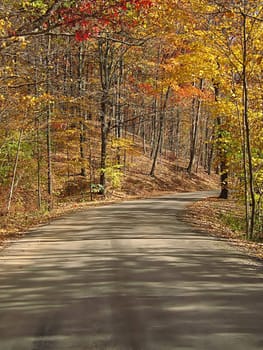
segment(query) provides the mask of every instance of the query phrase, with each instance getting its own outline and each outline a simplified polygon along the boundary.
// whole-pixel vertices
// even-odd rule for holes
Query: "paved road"
[[[38,228],[25,238],[12,244],[0,253],[0,350],[197,350],[263,350],[263,265],[238,253],[226,243],[196,232],[177,218],[189,202],[208,195],[204,193],[170,195],[153,199],[127,202],[83,211],[55,221],[51,224]]]

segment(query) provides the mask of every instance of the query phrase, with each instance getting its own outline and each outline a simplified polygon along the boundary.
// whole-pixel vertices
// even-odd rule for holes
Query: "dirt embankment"
[[[110,187],[105,198],[100,195],[93,194],[93,200],[90,202],[90,194],[88,189],[83,190],[82,186],[75,186],[75,193],[71,193],[70,196],[64,196],[56,199],[54,209],[50,212],[43,210],[41,212],[28,209],[26,206],[21,210],[12,211],[8,216],[4,215],[0,216],[0,245],[10,238],[18,238],[23,235],[29,229],[37,225],[47,222],[53,218],[57,217],[76,210],[130,199],[150,197],[169,192],[183,192],[214,189],[218,185],[217,176],[208,176],[203,170],[190,176],[187,173],[183,163],[179,164],[169,160],[163,159],[158,163],[154,177],[149,175],[151,167],[151,160],[147,157],[141,155],[133,158],[133,162],[128,165],[124,170],[124,174],[121,181],[121,185],[118,189]]]
[[[188,207],[187,211],[183,219],[195,226],[200,231],[220,238],[225,239],[242,251],[251,256],[259,259],[263,259],[263,244],[260,240],[255,242],[246,240],[244,229],[244,209],[240,203],[233,199],[226,200],[217,198],[208,198],[195,203]]]

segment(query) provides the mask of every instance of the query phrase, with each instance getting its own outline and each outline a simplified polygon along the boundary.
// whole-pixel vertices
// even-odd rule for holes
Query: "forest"
[[[161,157],[168,157],[179,171],[184,160],[186,176],[192,177],[202,167],[208,174],[217,173],[220,179],[221,197],[227,199],[230,194],[243,205],[246,237],[252,240],[263,239],[263,69],[263,3],[255,0],[98,0],[2,0],[0,7],[0,208],[2,217],[7,217],[14,212],[36,212],[51,211],[62,198],[70,197],[76,187],[86,192],[89,200],[96,196],[107,196],[111,190],[120,187],[130,160],[144,154],[152,161],[148,176],[154,177],[157,165]]]

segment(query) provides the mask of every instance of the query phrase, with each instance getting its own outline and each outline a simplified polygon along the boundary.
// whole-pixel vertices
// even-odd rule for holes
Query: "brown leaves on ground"
[[[164,158],[159,161],[155,172],[155,176],[151,177],[149,175],[151,168],[151,161],[145,156],[140,156],[138,157],[134,157],[133,161],[127,168],[126,176],[125,176],[121,191],[127,195],[145,196],[156,195],[165,191],[172,192],[188,192],[193,191],[214,189],[217,185],[217,177],[213,175],[208,176],[207,173],[200,169],[197,173],[190,175],[186,172],[186,168],[184,162],[176,160],[170,161]]]
[[[13,211],[8,215],[0,215],[0,245],[9,239],[16,239],[23,235],[31,228],[40,224],[46,223],[52,219],[80,209],[85,209],[91,207],[108,204],[125,200],[142,198],[160,195],[165,193],[184,192],[212,189],[216,187],[217,183],[217,176],[209,176],[202,170],[195,174],[191,175],[187,174],[185,164],[181,161],[176,160],[160,159],[157,165],[154,178],[149,175],[152,161],[149,157],[140,154],[139,156],[133,156],[130,162],[126,164],[121,188],[117,189],[109,188],[106,199],[99,195],[94,195],[93,201],[90,201],[90,196],[89,189],[84,189],[83,194],[72,194],[67,197],[63,196],[57,199],[53,210],[50,212],[46,210],[38,211],[33,207],[29,207],[29,200],[26,207],[14,207]]]
[[[241,227],[237,227],[244,217],[244,213],[240,204],[236,201],[232,199],[226,200],[212,197],[197,202],[188,207],[187,213],[185,214],[184,219],[191,223],[193,226],[197,227],[200,231],[211,235],[229,240],[233,245],[252,256],[263,260],[263,243],[249,241],[245,239],[245,234]],[[226,223],[229,219],[233,218],[233,224]]]
[[[136,198],[142,198],[160,195],[165,193],[184,192],[213,189],[217,186],[217,176],[208,176],[203,170],[190,176],[186,171],[183,163],[171,161],[163,159],[158,163],[154,177],[149,176],[151,163],[147,157],[139,157],[134,157],[133,162],[128,165],[125,170],[125,175],[120,189],[110,189],[106,198],[98,195],[94,195],[94,200],[90,202],[90,194],[78,196],[72,196],[66,200],[59,201],[51,212],[45,211],[40,212],[28,211],[17,211],[8,216],[4,215],[0,216],[0,247],[7,239],[16,239],[22,236],[32,227],[49,222],[52,219],[74,211]],[[240,216],[241,222],[244,215],[239,204],[233,200],[224,200],[216,198],[208,198],[208,199],[197,202],[189,207],[185,219],[206,233],[219,237],[227,239],[253,256],[263,259],[263,243],[249,242],[244,239],[244,233],[231,229],[221,218],[233,215],[237,218]]]

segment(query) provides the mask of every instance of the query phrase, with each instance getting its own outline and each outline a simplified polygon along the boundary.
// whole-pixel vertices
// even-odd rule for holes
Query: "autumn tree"
[[[218,72],[213,78],[215,85],[220,91],[219,105],[224,107],[219,114],[227,116],[228,123],[224,123],[224,131],[221,124],[221,135],[229,135],[225,138],[220,139],[230,143],[226,146],[228,153],[227,167],[238,174],[243,187],[247,221],[247,235],[252,238],[259,218],[255,215],[262,210],[255,199],[261,197],[256,194],[255,180],[261,156],[255,143],[256,135],[253,127],[261,121],[259,106],[254,97],[260,89],[257,84],[261,78],[260,72],[262,64],[261,54],[262,46],[260,38],[262,31],[262,22],[261,17],[262,5],[255,1],[231,1],[226,3],[222,1],[210,2],[205,1],[198,4],[192,1],[199,16],[204,19],[202,31],[207,44],[218,66]],[[242,167],[232,167],[242,159]],[[236,147],[236,139],[240,141],[238,153]]]

